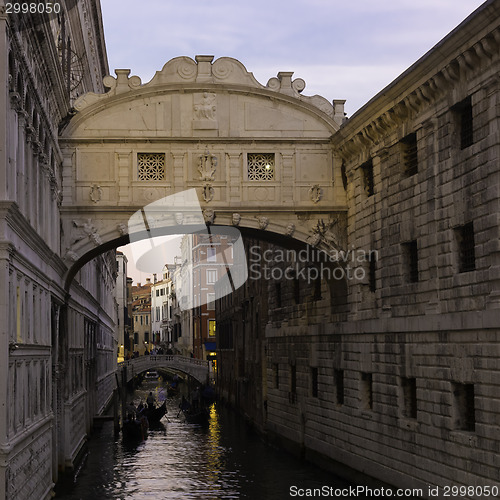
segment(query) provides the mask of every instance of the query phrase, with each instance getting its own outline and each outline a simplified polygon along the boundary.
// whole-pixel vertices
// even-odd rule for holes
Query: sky
[[[264,85],[280,71],[294,71],[294,77],[306,80],[304,95],[320,94],[329,100],[346,99],[345,111],[350,116],[418,59],[484,2],[476,0],[257,0],[248,1],[226,0],[142,0],[101,0],[110,72],[117,68],[128,68],[145,83],[172,58],[179,56],[213,55],[217,58],[225,56],[236,58]]]
[[[239,59],[263,86],[280,71],[294,71],[294,78],[302,78],[307,83],[302,95],[321,95],[329,100],[346,99],[345,110],[349,117],[421,57],[484,2],[473,0],[357,0],[353,1],[325,0],[257,0],[251,1],[207,0],[101,0],[106,44],[110,71],[114,76],[114,69],[128,68],[146,84],[170,59],[180,56],[212,55],[216,58],[227,56]],[[135,271],[132,251],[122,248],[129,260],[129,273],[136,281],[144,282],[149,275]],[[176,245],[170,245],[168,251],[173,257],[178,251]]]

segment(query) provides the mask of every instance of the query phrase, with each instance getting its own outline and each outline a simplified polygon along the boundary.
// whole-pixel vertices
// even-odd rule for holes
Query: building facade
[[[117,340],[118,346],[117,361],[122,363],[129,351],[128,342],[125,340],[130,338],[131,319],[129,313],[129,299],[128,295],[129,291],[127,284],[127,267],[128,259],[121,251],[116,251],[116,271],[117,275],[116,282],[115,294],[117,305]]]
[[[155,346],[161,347],[166,353],[169,349],[172,353],[177,340],[174,331],[174,318],[173,314],[175,293],[174,288],[174,283],[172,277],[175,270],[175,265],[165,265],[161,272],[162,279],[154,282],[151,288],[151,315],[153,338],[152,340]]]
[[[334,160],[341,168],[348,209],[345,255],[337,255],[332,268],[319,265],[320,279],[303,287],[293,274],[294,258],[267,262],[277,272],[268,281],[269,313],[265,331],[266,352],[259,362],[267,377],[266,414],[263,431],[307,457],[355,476],[360,471],[392,486],[421,488],[427,494],[428,485],[486,486],[499,481],[496,464],[498,408],[496,402],[500,381],[496,367],[500,353],[499,210],[499,64],[500,48],[499,1],[488,1],[436,46],[346,122],[332,137]],[[224,335],[219,337],[220,381],[230,399],[241,393],[238,384],[239,356],[225,358],[225,349],[237,349],[236,327],[244,337],[243,310],[226,298],[217,302]],[[327,241],[327,228],[319,224],[317,243]],[[257,400],[258,383],[248,385],[254,393],[248,398]],[[276,257],[280,249],[274,245],[272,254]],[[238,404],[247,413],[245,401]]]
[[[84,446],[94,418],[107,405],[116,363],[116,304],[114,298],[115,265],[114,252],[103,253],[97,259],[81,265],[73,280],[67,279],[68,263],[63,260],[60,247],[63,174],[59,133],[70,118],[72,105],[78,96],[89,91],[105,91],[101,79],[108,73],[99,0],[87,0],[63,6],[59,15],[39,14],[6,14],[4,4],[0,8],[0,195],[2,229],[0,306],[2,313],[0,380],[0,497],[10,499],[48,498],[61,470],[72,466]]]
[[[143,355],[150,352],[153,347],[152,326],[151,290],[153,285],[149,277],[144,285],[139,283],[131,288],[132,296],[132,324],[133,336],[131,345],[132,355]]]

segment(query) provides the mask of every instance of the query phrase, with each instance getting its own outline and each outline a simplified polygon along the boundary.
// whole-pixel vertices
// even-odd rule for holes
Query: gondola
[[[209,418],[209,412],[207,408],[203,407],[197,409],[193,409],[191,406],[189,409],[183,410],[184,417],[188,423],[193,424],[205,425],[208,424]]]
[[[146,417],[143,417],[139,419],[129,418],[123,422],[122,431],[123,439],[127,441],[143,441],[147,439],[148,433],[148,421]]]
[[[148,421],[152,424],[154,423],[158,423],[161,419],[167,412],[166,404],[165,400],[162,405],[158,407],[152,409],[148,407],[147,407],[143,410],[143,414],[147,417]]]

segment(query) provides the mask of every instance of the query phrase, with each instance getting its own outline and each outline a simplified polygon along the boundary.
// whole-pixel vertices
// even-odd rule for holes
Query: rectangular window
[[[207,247],[207,262],[215,262],[217,261],[216,248],[214,247]]]
[[[316,367],[312,367],[311,370],[311,391],[312,397],[318,397],[318,368]]]
[[[160,295],[163,296],[165,295],[165,290],[163,287],[160,291]]]
[[[290,393],[289,402],[294,403],[296,400],[297,386],[296,365],[292,364],[290,364]]]
[[[272,181],[275,177],[275,157],[274,153],[248,153],[247,158],[247,172],[249,181]]]
[[[319,270],[319,276],[314,280],[313,299],[314,301],[318,301],[322,299],[321,289],[322,287],[321,273]]]
[[[475,406],[474,385],[472,384],[452,383],[453,397],[454,420],[455,428],[460,430],[473,431],[475,430]]]
[[[159,295],[159,289],[156,289],[156,297],[160,296]]]
[[[369,271],[368,275],[369,279],[369,288],[370,292],[375,292],[376,290],[376,261],[374,256],[370,254],[369,261]]]
[[[360,166],[363,180],[363,185],[365,193],[368,197],[374,195],[374,180],[373,163],[371,159]]]
[[[417,140],[416,133],[411,133],[405,137],[400,141],[401,149],[402,161],[405,175],[409,177],[417,173],[418,171],[418,161],[417,144]]]
[[[403,252],[404,265],[405,269],[406,278],[407,282],[419,282],[418,265],[418,251],[417,240],[412,241],[401,244]]]
[[[294,300],[295,304],[299,304],[300,302],[300,283],[299,278],[295,277],[293,280],[293,286]]]
[[[373,391],[372,374],[363,372],[361,375],[361,400],[362,408],[367,409],[373,409]]]
[[[336,388],[336,402],[339,406],[344,404],[344,371],[342,370],[337,369],[333,371],[335,372],[334,373]]]
[[[457,127],[460,135],[460,148],[465,149],[473,144],[473,114],[471,98],[470,96],[453,106],[452,110],[455,114],[457,123]]]
[[[165,180],[165,153],[138,153],[137,156],[138,180],[144,181],[159,180]]]
[[[217,279],[217,270],[207,270],[206,281],[207,279],[207,284],[212,284],[216,283]]]
[[[207,293],[207,310],[215,310],[215,293]]]
[[[275,283],[276,304],[277,309],[282,307],[281,292],[281,284],[279,283]]]
[[[475,269],[475,244],[473,222],[471,222],[454,229],[458,248],[459,258],[459,272],[467,272]]]
[[[279,389],[279,365],[280,364],[276,363],[274,365],[274,376],[275,388],[278,389]]]
[[[403,410],[403,415],[408,418],[417,418],[417,401],[416,382],[416,378],[411,378],[401,377],[401,383],[403,395],[403,401],[404,405]]]
[[[209,320],[209,337],[215,337],[216,335],[216,321],[214,320]]]

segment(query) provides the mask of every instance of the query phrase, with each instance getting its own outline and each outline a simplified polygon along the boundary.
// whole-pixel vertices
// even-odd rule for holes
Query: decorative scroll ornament
[[[203,212],[204,219],[206,224],[214,224],[215,214],[214,210],[210,209],[205,209]]]
[[[88,237],[91,242],[96,246],[102,245],[102,240],[98,233],[96,228],[92,224],[91,218],[86,220],[88,221],[80,222],[73,220],[73,225],[78,228],[81,228]]]
[[[288,236],[292,236],[295,231],[295,224],[291,223],[289,223],[286,228],[286,235]]]
[[[312,202],[316,204],[317,203],[321,200],[322,195],[322,191],[320,186],[318,185],[320,184],[314,184],[309,190],[309,195]]]
[[[259,227],[261,230],[265,230],[267,227],[269,223],[269,219],[267,217],[263,216],[262,216],[258,218]]]
[[[212,201],[214,197],[215,191],[212,185],[208,183],[204,185],[202,193],[203,193],[203,197],[204,201],[208,203],[208,202]]]
[[[199,180],[204,181],[214,181],[217,164],[217,157],[211,154],[207,148],[204,154],[199,156],[199,164],[198,171],[200,174]]]
[[[239,225],[241,221],[241,215],[237,213],[233,213],[232,218],[232,222],[233,226],[239,226]]]
[[[93,184],[90,189],[90,195],[89,193],[90,198],[94,203],[98,203],[102,198],[103,191],[99,184]]]

